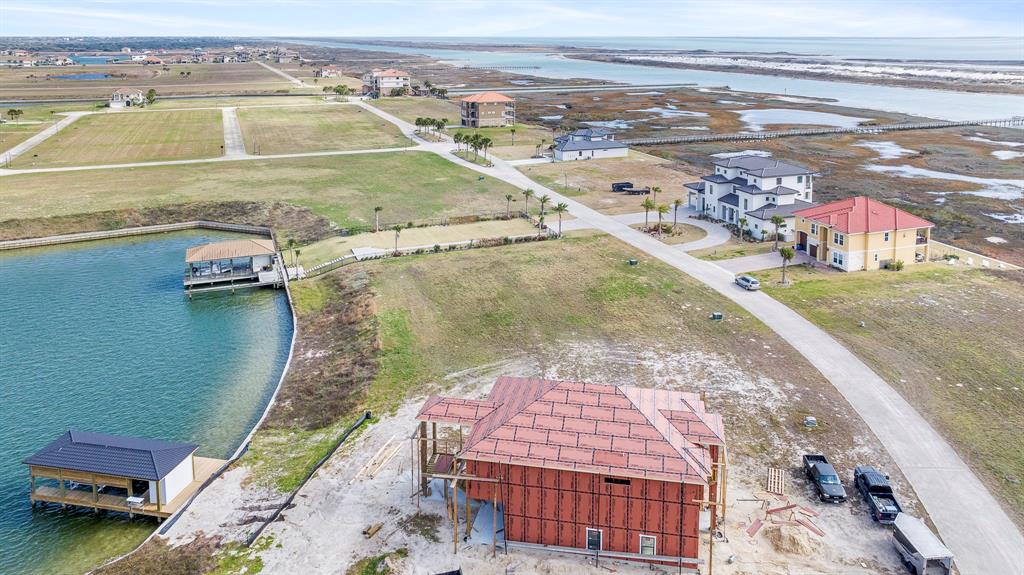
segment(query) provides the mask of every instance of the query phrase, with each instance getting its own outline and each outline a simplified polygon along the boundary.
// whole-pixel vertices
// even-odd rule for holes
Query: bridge
[[[737,133],[672,136],[622,139],[621,142],[630,145],[654,145],[700,143],[730,141],[757,141],[788,137],[846,134],[862,134],[867,135],[898,131],[934,129],[969,126],[1024,127],[1024,116],[1015,116],[1011,118],[988,120],[962,121],[907,122],[891,124],[856,126],[858,127],[808,128],[778,131],[743,132]]]

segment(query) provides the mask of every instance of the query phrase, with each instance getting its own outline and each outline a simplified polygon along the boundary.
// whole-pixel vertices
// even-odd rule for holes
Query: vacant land
[[[416,97],[385,97],[371,101],[372,105],[410,123],[414,123],[417,117],[427,117],[437,119],[448,119],[450,124],[458,124],[460,120],[460,109],[458,104],[453,101],[434,98]]]
[[[396,126],[356,106],[340,104],[303,107],[259,108],[241,109],[237,111],[248,153],[271,154],[280,154],[313,151],[383,148],[412,145]]]
[[[609,214],[635,213],[642,210],[641,203],[650,196],[634,195],[611,191],[611,184],[615,182],[631,182],[637,187],[660,187],[662,192],[658,194],[657,203],[671,205],[675,199],[687,200],[683,183],[690,181],[687,174],[674,169],[669,161],[632,150],[628,157],[584,161],[545,163],[520,166],[518,169],[531,178],[558,192],[571,197],[590,207]]]
[[[774,246],[774,242],[767,241],[763,242],[755,242],[741,241],[733,235],[727,242],[711,247],[688,252],[692,256],[711,261],[728,259],[759,254],[767,253],[773,250]],[[779,242],[780,248],[785,243]]]
[[[222,154],[223,134],[221,112],[216,110],[196,110],[179,112],[113,113],[92,114],[81,118],[19,158],[11,165],[15,168],[33,168],[125,163],[215,157]]]
[[[323,103],[323,97],[314,95],[278,96],[255,96],[250,96],[198,98],[178,99],[158,99],[154,104],[147,106],[145,110],[154,110],[233,106],[237,107],[287,105],[314,105]]]
[[[290,82],[255,63],[142,65],[125,63],[99,66],[11,68],[0,70],[0,97],[13,99],[94,97],[107,99],[115,88],[134,87],[145,90],[152,88],[162,95],[183,94],[250,93],[287,92],[293,86]],[[106,77],[93,79],[73,79],[56,77],[83,73],[107,75]]]
[[[393,230],[386,230],[379,232],[333,237],[302,247],[301,252],[301,260],[307,269],[313,265],[347,255],[351,255],[353,248],[376,248],[388,250],[397,248],[432,247],[436,245],[463,241],[525,235],[537,232],[536,228],[524,219],[517,218],[509,220],[499,220],[457,225],[421,227],[402,230],[397,237]]]
[[[767,291],[833,335],[861,357],[931,421],[956,446],[963,457],[977,469],[990,487],[1008,503],[1007,510],[1024,525],[1024,385],[1024,346],[1020,346],[1021,320],[1024,309],[1024,275],[1020,272],[992,272],[951,268],[940,263],[915,266],[902,272],[872,272],[838,273],[795,267],[786,272],[795,284],[776,288],[780,270],[756,273]]]
[[[500,158],[508,160],[524,159],[532,157],[547,144],[551,143],[554,134],[543,127],[520,124],[514,126],[478,128],[460,128],[452,130],[452,135],[460,133],[464,136],[471,136],[475,134],[491,139],[493,143],[489,152]]]
[[[53,125],[49,122],[40,122],[42,123],[22,124],[9,123],[0,125],[0,153],[8,150],[18,144],[38,133],[42,130]]]
[[[210,202],[238,200],[286,202],[308,207],[342,227],[373,223],[373,206],[384,206],[389,220],[406,221],[438,216],[503,211],[506,207],[505,194],[518,192],[515,188],[493,178],[479,180],[477,174],[433,154],[421,152],[397,152],[361,155],[225,162],[191,165],[117,169],[7,176],[0,180],[0,214],[6,219],[22,219],[79,214],[126,208],[148,208],[201,201]]]

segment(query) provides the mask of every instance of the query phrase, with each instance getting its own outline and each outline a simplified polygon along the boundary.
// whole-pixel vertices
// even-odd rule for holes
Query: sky
[[[1024,37],[1024,2],[1015,0],[685,0],[167,0],[0,0],[0,36],[322,36],[345,37],[367,36],[514,37],[675,36],[751,36],[774,37],[801,36],[896,37],[1007,36]]]

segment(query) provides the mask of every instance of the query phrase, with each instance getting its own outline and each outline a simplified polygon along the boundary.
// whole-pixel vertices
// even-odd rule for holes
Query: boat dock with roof
[[[214,475],[226,464],[224,460],[195,456],[196,444],[70,430],[22,462],[29,467],[31,486],[30,499],[34,507],[38,503],[50,503],[118,512],[156,517],[162,519],[169,517],[182,508],[210,477]]]
[[[285,283],[283,261],[277,252],[273,238],[265,239],[246,239],[232,240],[203,244],[188,249],[186,253],[186,267],[184,277],[184,286],[188,293],[224,290],[234,290],[240,288],[269,286],[280,287]]]

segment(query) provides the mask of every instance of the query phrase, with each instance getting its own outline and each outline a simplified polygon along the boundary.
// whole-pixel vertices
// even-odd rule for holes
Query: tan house
[[[474,94],[461,99],[461,126],[478,128],[483,127],[499,127],[515,125],[515,99],[493,91]]]
[[[332,65],[324,65],[314,71],[314,77],[323,78],[331,78],[338,77],[342,75],[342,70],[338,66]]]
[[[400,93],[408,93],[411,89],[411,77],[409,73],[404,71],[393,69],[379,70],[381,69],[374,69],[363,76],[363,80],[364,84],[363,89],[364,94],[373,94],[377,97],[382,97]]]
[[[109,107],[115,109],[142,105],[145,100],[145,95],[142,90],[131,88],[118,88],[112,94],[109,100]]]
[[[844,271],[877,270],[897,261],[909,264],[928,261],[930,232],[934,224],[907,212],[864,196],[859,196],[808,208],[794,212],[797,248],[819,261]]]

